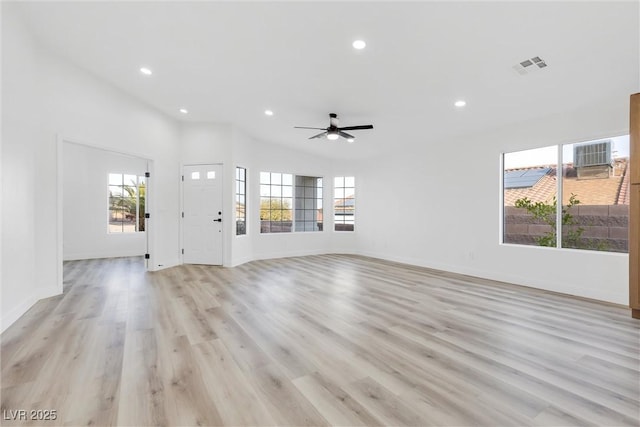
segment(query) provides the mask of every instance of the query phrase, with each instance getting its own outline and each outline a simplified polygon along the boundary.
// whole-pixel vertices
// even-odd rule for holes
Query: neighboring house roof
[[[629,205],[630,203],[630,176],[627,165],[625,165],[625,171],[618,196],[618,204]]]
[[[350,208],[354,209],[355,203],[354,196],[352,195],[344,198],[336,199],[335,204],[334,202],[334,207],[338,208],[344,208],[348,209]]]
[[[571,163],[564,166],[563,205],[568,204],[570,196],[574,193],[582,205],[604,205],[629,204],[629,198],[628,191],[629,179],[627,171],[628,167],[628,159],[615,159],[611,176],[607,178],[578,179],[576,170]],[[504,202],[505,206],[514,206],[516,200],[526,197],[534,202],[551,202],[556,193],[556,165],[543,165],[527,168],[505,170],[505,179]]]
[[[532,170],[547,170],[547,173],[540,177],[541,178],[530,187],[518,188],[505,188],[504,195],[504,204],[507,206],[514,206],[516,200],[526,197],[533,202],[546,202],[551,200],[556,194],[556,168],[548,166],[536,166],[538,167],[526,168],[522,168],[509,170],[505,170],[505,174],[506,176],[509,172],[520,171],[524,172]]]

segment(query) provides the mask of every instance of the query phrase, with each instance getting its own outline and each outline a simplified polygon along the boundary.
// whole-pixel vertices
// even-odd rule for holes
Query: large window
[[[295,176],[295,231],[322,231],[323,221],[322,192],[322,178],[318,177],[302,176]]]
[[[260,172],[260,209],[261,233],[292,232],[293,192],[293,175],[289,174],[280,173]]]
[[[335,231],[354,231],[355,207],[355,177],[334,177],[334,227]]]
[[[236,235],[246,235],[246,169],[241,167],[236,167],[236,188],[235,192],[236,228]]]
[[[541,246],[603,251],[628,252],[629,182],[629,136],[601,140],[555,146],[504,154],[503,186],[504,196],[503,225],[503,242]],[[556,172],[561,166],[561,173]]]
[[[322,231],[323,222],[322,191],[322,177],[303,176],[281,173],[260,172],[260,209],[261,233],[267,233],[317,231]]]
[[[141,232],[145,231],[145,207],[146,185],[145,177],[128,174],[121,174],[109,173],[108,178],[109,206],[108,219],[108,229],[109,233],[118,233]]]

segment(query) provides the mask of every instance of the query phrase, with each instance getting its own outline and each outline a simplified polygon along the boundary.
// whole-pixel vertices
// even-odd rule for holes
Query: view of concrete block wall
[[[293,221],[275,221],[261,220],[261,233],[270,233],[289,232],[293,231]],[[305,230],[306,231],[323,231],[323,222],[315,222],[315,229]]]
[[[293,228],[293,221],[277,221],[261,220],[261,233],[270,233],[287,232],[291,232]]]
[[[579,205],[571,208],[569,212],[573,216],[577,224],[573,227],[583,227],[584,231],[580,239],[584,249],[602,250],[627,253],[628,249],[628,229],[629,205]],[[537,245],[535,238],[542,236],[551,231],[551,227],[536,219],[524,209],[511,206],[504,206],[504,242],[529,245]]]

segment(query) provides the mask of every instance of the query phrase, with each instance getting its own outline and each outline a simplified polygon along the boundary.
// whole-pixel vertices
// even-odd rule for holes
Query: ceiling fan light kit
[[[293,127],[300,129],[309,129],[322,130],[322,132],[309,138],[310,139],[314,139],[324,137],[329,140],[336,140],[343,136],[349,143],[353,143],[356,137],[344,131],[373,129],[373,125],[361,125],[355,126],[339,127],[339,120],[337,114],[331,112],[329,115],[330,120],[330,124],[327,128],[305,127]]]

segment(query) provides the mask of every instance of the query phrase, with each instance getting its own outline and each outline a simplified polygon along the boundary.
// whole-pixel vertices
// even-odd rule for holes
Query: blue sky
[[[504,160],[504,168],[507,169],[545,165],[555,164],[557,161],[557,145],[552,146],[510,153],[505,153]],[[612,140],[612,154],[614,158],[623,158],[629,156],[629,134],[623,136],[606,138],[590,141],[585,141],[578,144],[608,140]],[[569,163],[573,162],[573,144],[565,144],[563,147],[563,163]]]

